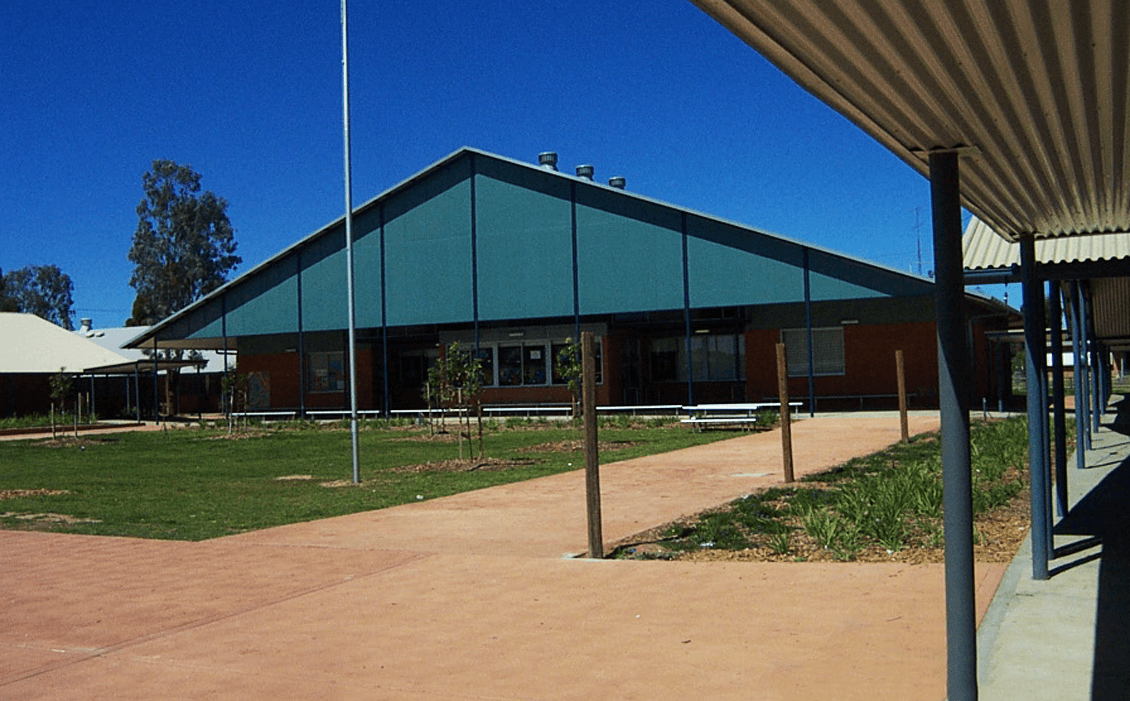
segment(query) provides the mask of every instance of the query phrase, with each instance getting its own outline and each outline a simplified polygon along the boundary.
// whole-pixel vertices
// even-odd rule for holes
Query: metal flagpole
[[[354,303],[354,274],[353,251],[352,213],[351,162],[349,77],[348,62],[348,37],[347,0],[341,0],[343,91],[343,125],[344,147],[345,199],[346,204],[345,223],[347,280],[348,347],[349,363],[350,417],[352,452],[353,483],[360,483],[358,436],[356,338]]]

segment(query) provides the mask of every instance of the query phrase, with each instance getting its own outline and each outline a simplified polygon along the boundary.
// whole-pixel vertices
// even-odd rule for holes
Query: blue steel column
[[[804,291],[806,324],[808,360],[808,396],[810,417],[814,417],[815,398],[814,393],[814,358],[813,335],[811,301],[809,248],[802,248],[804,277]]]
[[[1101,370],[1100,349],[1094,327],[1093,308],[1091,301],[1089,283],[1084,287],[1083,303],[1085,310],[1085,317],[1086,322],[1085,335],[1089,349],[1088,358],[1091,371],[1089,376],[1093,378],[1090,383],[1091,397],[1093,404],[1091,422],[1092,432],[1097,433],[1100,427],[1102,412],[1101,391],[1101,381],[1100,374]]]
[[[1109,363],[1109,354],[1108,350],[1101,340],[1097,341],[1099,352],[1099,364],[1101,395],[1101,399],[1100,403],[1102,410],[1102,415],[1105,416],[1108,404],[1112,390],[1111,385],[1111,369]]]
[[[692,347],[691,308],[689,277],[689,252],[687,218],[686,213],[682,213],[681,219],[683,279],[684,303],[685,344],[687,363],[687,377],[688,405],[695,405],[694,392]]]
[[[579,321],[580,315],[579,292],[578,247],[577,213],[576,206],[576,183],[570,183],[571,223],[572,267],[574,334],[573,338],[575,343],[580,344],[580,325]]]
[[[154,334],[153,341],[153,389],[154,417],[155,423],[161,423],[161,418],[159,408],[158,373],[158,355],[157,338]]]
[[[302,276],[302,247],[296,251],[296,310],[297,332],[297,350],[299,362],[299,418],[306,418],[306,390],[307,386],[305,356],[303,306],[302,301],[303,297]]]
[[[472,153],[469,157],[470,177],[470,210],[469,215],[470,223],[471,271],[473,319],[473,344],[472,353],[473,357],[478,357],[480,339],[479,320],[478,258],[477,251],[476,170],[475,157]]]
[[[1084,418],[1086,406],[1084,390],[1081,335],[1080,328],[1080,315],[1078,281],[1071,281],[1068,286],[1071,336],[1072,340],[1073,360],[1074,408],[1076,423],[1076,443],[1077,469],[1085,469],[1086,422]]]
[[[391,391],[390,386],[388,330],[387,313],[386,254],[385,223],[385,213],[383,202],[379,207],[379,229],[380,281],[382,348],[382,373],[384,412],[385,419],[391,418]]]
[[[140,395],[140,384],[139,363],[135,362],[134,373],[134,387],[136,419],[137,423],[141,424]]]
[[[1082,420],[1084,429],[1083,433],[1085,450],[1091,450],[1091,409],[1090,354],[1088,314],[1086,299],[1084,288],[1084,284],[1081,280],[1077,286],[1079,318],[1079,331],[1081,362],[1081,373],[1077,380],[1082,386],[1081,407],[1082,412],[1077,414],[1077,421]]]
[[[1027,409],[1029,442],[1029,459],[1032,532],[1031,537],[1033,579],[1046,580],[1049,576],[1048,570],[1050,531],[1047,510],[1048,499],[1047,488],[1048,477],[1045,458],[1047,442],[1045,430],[1047,413],[1047,403],[1041,378],[1046,357],[1043,290],[1035,269],[1034,237],[1028,235],[1019,239],[1020,251],[1024,318]]]
[[[958,154],[952,150],[930,154],[930,173],[933,219],[934,252],[936,273],[935,302],[937,321],[943,488],[947,646],[947,691],[949,701],[975,701],[978,695],[976,665],[976,626],[974,594],[971,477],[969,430],[969,387],[971,383],[968,346],[965,330],[964,291]]]
[[[1049,281],[1050,319],[1052,366],[1052,395],[1054,419],[1054,443],[1055,495],[1060,517],[1066,516],[1068,511],[1068,494],[1066,460],[1066,446],[1065,395],[1062,328],[1063,318],[1060,285],[1053,281]]]

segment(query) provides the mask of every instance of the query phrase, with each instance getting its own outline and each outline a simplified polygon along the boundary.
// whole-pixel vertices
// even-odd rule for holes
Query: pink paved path
[[[686,563],[562,559],[560,554],[581,552],[585,544],[583,480],[575,473],[384,510],[195,543],[0,531],[0,699],[460,699],[943,699],[945,671],[942,567],[937,565]],[[608,542],[780,480],[780,435],[774,432],[602,467],[605,536]],[[897,419],[835,417],[804,420],[794,426],[798,474],[825,468],[898,440]],[[1003,572],[1004,564],[978,569],[978,601],[983,612]],[[914,431],[936,428],[936,418],[912,418]]]

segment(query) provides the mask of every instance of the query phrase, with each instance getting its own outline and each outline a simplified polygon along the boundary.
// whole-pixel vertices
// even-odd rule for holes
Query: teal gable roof
[[[755,305],[803,301],[806,266],[812,300],[828,300],[931,295],[929,280],[559,172],[464,147],[359,207],[353,216],[356,317],[358,327],[453,324],[681,309]],[[346,329],[344,221],[340,219],[315,232],[133,340],[130,346],[157,345],[219,347],[221,337]]]

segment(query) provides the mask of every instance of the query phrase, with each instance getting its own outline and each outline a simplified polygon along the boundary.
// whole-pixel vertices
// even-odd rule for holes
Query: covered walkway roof
[[[931,180],[936,268],[946,554],[947,690],[950,701],[974,701],[978,696],[976,637],[973,602],[968,377],[964,317],[958,302],[965,280],[962,258],[960,203],[1008,241],[1018,241],[1024,294],[1028,387],[1043,385],[1044,297],[1034,239],[1130,233],[1130,151],[1127,136],[1130,113],[1130,2],[1115,0],[691,0],[814,95],[835,109]],[[1048,556],[1054,551],[1048,462],[1047,405],[1036,391],[1028,394],[1032,513],[1033,578],[1048,579]],[[1057,454],[1063,449],[1062,387],[1055,390]],[[1105,261],[1084,261],[1072,275],[1076,280],[1102,277],[1090,272]],[[1088,305],[1080,285],[1071,285],[1077,319]],[[1066,484],[1064,461],[1057,456],[1057,485]]]
[[[1112,0],[919,0],[900,2],[870,0],[692,0],[810,92],[852,121],[921,173],[928,172],[927,155],[937,149],[965,148],[960,185],[963,205],[1010,241],[1026,233],[1041,237],[1130,231],[1130,161],[1127,142],[1130,117],[1130,3]]]
[[[1130,269],[1130,233],[1095,236],[1065,237],[1039,240],[1033,245],[1041,279],[1070,280],[1087,279],[1094,316],[1093,320],[1095,337],[1111,350],[1130,351],[1130,278],[1126,277]],[[963,237],[963,257],[967,282],[1014,282],[1020,280],[1020,245],[1001,238],[983,222],[975,218],[970,223]]]

